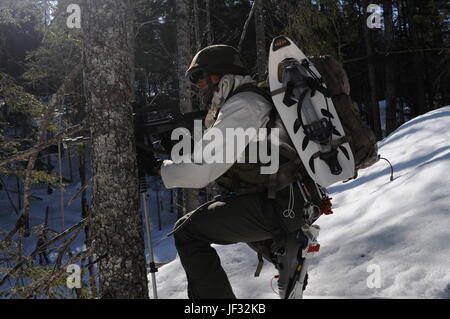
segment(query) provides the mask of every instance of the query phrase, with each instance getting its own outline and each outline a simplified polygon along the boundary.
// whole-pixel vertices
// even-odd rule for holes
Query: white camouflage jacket
[[[211,138],[210,129],[208,129],[204,132],[202,140],[195,143],[202,143],[203,150],[208,144],[215,143],[214,149],[225,149],[227,144],[226,133],[226,128],[241,128],[245,130],[249,128],[261,128],[266,126],[272,106],[263,96],[252,92],[243,92],[231,97],[228,101],[224,102],[230,91],[235,89],[243,84],[253,82],[250,76],[224,75],[218,85],[219,91],[214,94],[211,105],[211,109],[218,110],[218,115],[214,123],[207,123],[208,119],[204,120],[207,127],[211,125],[222,132],[223,139],[219,139]],[[228,161],[225,163],[207,163],[206,159],[201,164],[191,163],[176,163],[171,160],[165,160],[161,168],[161,174],[163,182],[166,188],[202,188],[217,179],[229,169],[237,160],[241,154],[237,151],[233,156],[234,162]]]

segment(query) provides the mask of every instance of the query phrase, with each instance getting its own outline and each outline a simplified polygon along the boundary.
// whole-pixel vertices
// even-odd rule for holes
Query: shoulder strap
[[[248,92],[252,92],[258,94],[262,96],[269,102],[273,104],[272,98],[269,92],[266,90],[258,86],[254,83],[247,83],[242,85],[241,85],[234,90],[227,98],[227,100],[231,98],[233,96],[239,93]]]

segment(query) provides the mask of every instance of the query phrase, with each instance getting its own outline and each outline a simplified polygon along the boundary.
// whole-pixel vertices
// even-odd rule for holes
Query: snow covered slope
[[[334,215],[322,216],[317,222],[322,229],[319,239],[322,247],[311,265],[309,284],[305,292],[305,298],[450,298],[450,106],[428,113],[405,124],[385,139],[379,143],[380,154],[391,161],[395,168],[394,181],[389,180],[389,167],[385,161],[380,161],[372,167],[361,171],[357,180],[343,184],[339,183],[328,188],[333,199]],[[238,298],[279,298],[271,289],[271,279],[277,272],[274,267],[266,262],[260,277],[252,277],[258,260],[255,253],[244,244],[216,247]],[[178,258],[161,268],[157,274],[159,293],[160,298],[186,298],[186,278]],[[380,281],[372,281],[378,273]]]

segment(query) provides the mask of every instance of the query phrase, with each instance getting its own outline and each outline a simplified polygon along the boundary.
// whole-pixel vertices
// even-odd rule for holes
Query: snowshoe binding
[[[279,272],[278,283],[278,290],[281,299],[302,299],[307,283],[307,273],[309,260],[315,252],[319,250],[320,246],[317,241],[317,237],[320,229],[319,226],[314,225],[304,227],[296,233],[288,234],[285,247],[279,250],[275,253],[277,262],[276,261],[276,266]]]

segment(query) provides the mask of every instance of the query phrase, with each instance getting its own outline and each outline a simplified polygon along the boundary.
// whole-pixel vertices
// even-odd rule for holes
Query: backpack
[[[337,60],[330,56],[311,57],[310,59],[320,74],[326,86],[326,93],[332,100],[350,145],[355,161],[355,177],[356,179],[358,170],[369,167],[379,160],[377,141],[375,134],[372,130],[362,119],[356,103],[350,98],[350,86],[347,74],[342,65]],[[257,84],[245,84],[237,88],[232,94],[233,95],[243,92],[253,92],[261,95],[273,104],[267,79]],[[277,116],[279,116],[274,105],[269,124],[274,123]]]
[[[356,103],[350,98],[350,86],[347,74],[342,65],[337,60],[330,56],[321,56],[319,57],[314,57],[310,59],[322,77],[327,88],[328,93],[332,100],[347,137],[354,156],[356,171],[370,166],[377,162],[379,158],[378,153],[377,140],[375,135],[371,128],[362,120]]]

